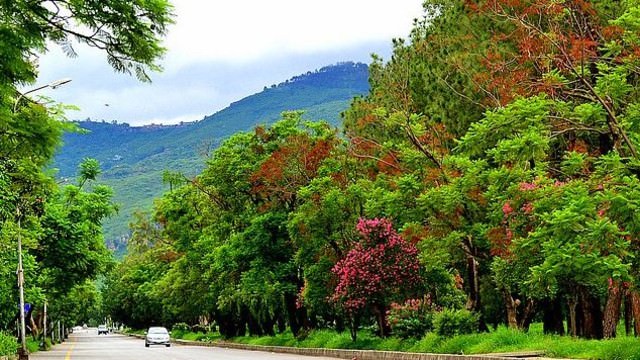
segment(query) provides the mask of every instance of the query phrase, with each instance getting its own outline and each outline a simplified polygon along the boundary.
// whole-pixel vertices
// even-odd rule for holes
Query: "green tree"
[[[46,297],[53,308],[63,308],[70,292],[105,270],[110,261],[110,255],[104,246],[101,234],[101,221],[114,211],[110,189],[96,184],[89,192],[81,189],[87,180],[94,180],[99,173],[96,161],[84,163],[86,172],[80,176],[79,186],[58,187],[49,172],[44,170],[54,154],[63,132],[75,129],[64,117],[65,106],[42,104],[28,98],[18,92],[18,87],[34,83],[37,76],[37,58],[46,52],[51,43],[60,44],[68,55],[75,56],[73,45],[74,40],[105,51],[109,64],[117,71],[134,74],[142,80],[148,80],[148,70],[159,70],[156,61],[165,52],[159,41],[171,21],[171,6],[164,0],[139,2],[59,1],[32,2],[19,0],[0,4],[0,83],[0,245],[3,249],[3,259],[0,271],[10,279],[17,262],[17,253],[8,249],[15,249],[15,238],[20,235],[25,241],[24,253],[27,301],[40,307]],[[16,301],[12,289],[4,287],[0,294],[0,313],[2,326],[13,326],[12,319]],[[15,279],[6,282],[13,285]]]

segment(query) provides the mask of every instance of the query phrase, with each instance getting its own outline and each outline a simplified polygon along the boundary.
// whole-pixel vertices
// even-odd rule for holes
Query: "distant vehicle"
[[[107,325],[99,325],[98,328],[98,335],[105,334],[106,336],[109,332],[106,326]]]
[[[169,333],[166,328],[162,327],[150,327],[146,333],[145,340],[145,347],[149,347],[151,345],[165,345],[166,347],[170,347],[170,337]]]

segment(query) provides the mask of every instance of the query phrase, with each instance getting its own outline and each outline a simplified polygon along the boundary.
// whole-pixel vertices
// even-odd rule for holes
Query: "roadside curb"
[[[400,352],[390,351],[362,350],[329,349],[319,348],[302,348],[275,346],[270,346],[252,345],[233,343],[220,341],[216,342],[203,342],[183,340],[172,340],[175,344],[196,346],[215,347],[255,351],[293,354],[297,355],[310,356],[331,357],[345,359],[370,360],[498,360],[513,359],[513,357],[506,357],[486,355],[462,355]]]
[[[532,358],[540,356],[542,352],[507,353],[501,354],[469,355],[418,353],[388,351],[366,350],[329,349],[319,348],[301,348],[277,346],[252,345],[228,342],[223,341],[209,342],[194,341],[177,339],[172,339],[171,342],[175,344],[182,345],[236,349],[242,350],[292,354],[306,356],[330,357],[343,359],[372,360],[510,360],[528,358]],[[144,339],[145,335],[131,334],[124,334],[139,339]]]

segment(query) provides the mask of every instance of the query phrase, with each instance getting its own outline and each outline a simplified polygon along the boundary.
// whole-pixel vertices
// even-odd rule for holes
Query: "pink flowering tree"
[[[406,241],[394,230],[390,221],[384,219],[360,219],[356,228],[361,238],[342,260],[338,262],[332,270],[337,277],[337,285],[331,299],[345,310],[351,319],[351,334],[354,342],[356,338],[359,317],[366,313],[375,315],[378,326],[380,336],[387,336],[390,331],[386,318],[388,308],[392,302],[402,302],[421,288],[422,282],[418,257],[418,250],[413,244]]]

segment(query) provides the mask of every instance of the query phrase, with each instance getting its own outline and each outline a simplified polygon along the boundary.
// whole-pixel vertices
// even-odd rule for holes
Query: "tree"
[[[388,308],[392,302],[403,302],[423,287],[417,249],[414,245],[407,242],[392,229],[392,225],[387,219],[375,219],[371,220],[361,219],[356,227],[362,239],[333,267],[332,271],[337,277],[337,283],[332,299],[346,310],[352,318],[352,338],[355,342],[358,318],[363,311],[370,310],[376,317],[380,336],[386,336],[390,333],[386,318]]]
[[[139,2],[61,1],[55,0],[36,2],[18,0],[0,3],[0,56],[2,60],[0,68],[0,243],[4,255],[0,273],[14,275],[17,259],[8,249],[15,249],[14,242],[17,236],[22,236],[25,243],[24,253],[27,300],[39,307],[47,296],[52,309],[63,308],[70,292],[105,270],[110,262],[110,255],[104,245],[101,233],[101,221],[115,210],[111,200],[111,189],[97,185],[87,192],[82,189],[86,181],[94,180],[98,173],[97,162],[86,162],[78,186],[58,187],[46,167],[52,158],[64,132],[74,130],[74,126],[64,118],[65,106],[38,103],[20,94],[17,87],[33,83],[37,76],[37,58],[46,51],[51,42],[61,45],[68,55],[75,56],[72,40],[103,50],[113,68],[119,72],[133,73],[143,80],[148,80],[148,70],[159,70],[156,61],[165,52],[158,40],[171,22],[170,5],[164,0]],[[0,314],[3,326],[13,326],[13,322],[8,319],[15,311],[14,291],[5,288],[0,294]]]
[[[53,294],[60,295],[65,294],[75,286],[83,283],[88,279],[95,279],[100,274],[107,270],[111,260],[111,255],[106,248],[102,234],[102,221],[116,211],[116,206],[111,202],[112,194],[111,189],[103,185],[95,185],[90,192],[84,192],[80,186],[68,185],[49,198],[44,208],[44,213],[40,220],[41,234],[35,254],[37,259],[48,279],[47,287]],[[94,159],[86,159],[80,166],[80,184],[84,184],[87,180],[95,178],[99,172],[98,162]],[[92,169],[89,175],[86,169]]]
[[[36,69],[32,54],[46,52],[48,40],[59,44],[68,55],[75,56],[73,40],[103,50],[107,55],[107,60],[117,71],[136,74],[141,80],[148,80],[147,69],[155,70],[159,69],[155,62],[165,51],[159,44],[159,37],[164,35],[171,20],[171,8],[167,0],[157,0],[142,2],[119,1],[107,3],[96,1],[72,2],[53,0],[35,3],[21,0],[2,4],[2,22],[6,27],[2,34],[5,43],[13,46],[3,46],[3,60],[0,82],[3,86],[33,81],[36,76]]]

